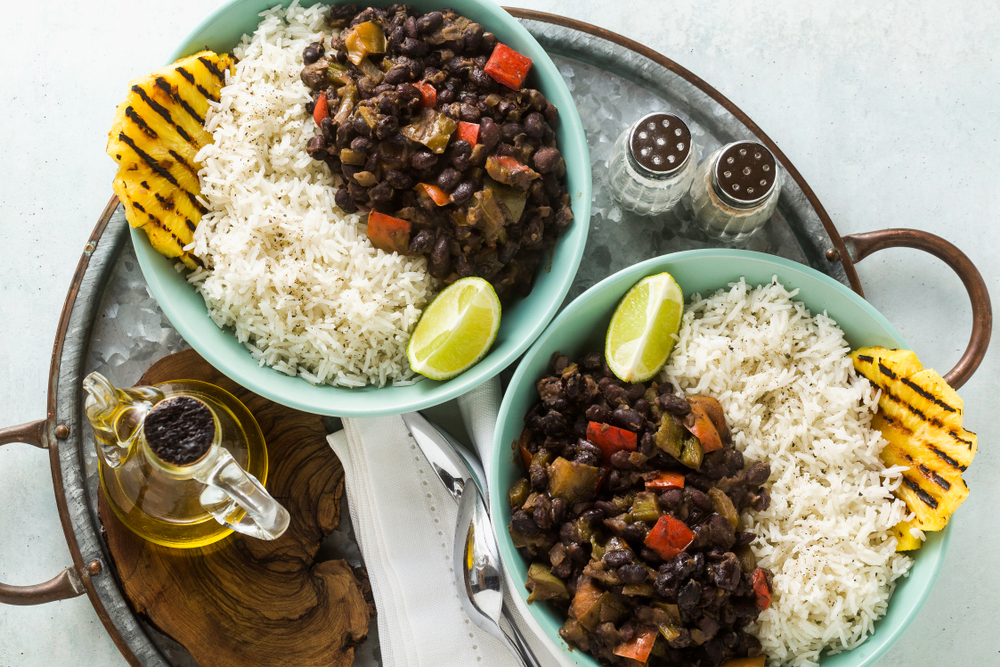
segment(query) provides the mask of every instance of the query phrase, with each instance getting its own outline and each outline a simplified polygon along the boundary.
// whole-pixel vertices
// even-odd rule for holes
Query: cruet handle
[[[127,390],[116,389],[106,377],[97,372],[92,372],[83,381],[83,388],[87,394],[85,405],[85,412],[93,429],[97,443],[97,450],[104,463],[112,468],[118,468],[127,457],[128,453],[140,431],[140,427],[145,416],[154,405],[164,399],[162,391],[155,387],[138,387]]]
[[[206,486],[200,497],[201,504],[219,523],[239,532],[259,539],[270,540],[276,539],[284,533],[290,522],[289,513],[269,494],[258,480],[239,465],[226,448],[220,447],[212,466],[206,466],[194,476]]]

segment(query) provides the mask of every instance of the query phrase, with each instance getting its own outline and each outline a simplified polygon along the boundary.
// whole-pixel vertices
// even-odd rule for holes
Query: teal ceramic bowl
[[[532,36],[501,7],[487,0],[451,0],[445,3],[428,0],[413,0],[409,4],[424,12],[448,6],[494,33],[501,42],[532,59],[534,65],[525,84],[540,90],[559,108],[559,120],[554,124],[559,147],[567,163],[567,180],[575,221],[558,239],[550,262],[543,262],[530,295],[504,307],[500,328],[492,349],[476,366],[456,378],[441,382],[424,380],[412,386],[352,389],[310,384],[301,378],[288,376],[257,363],[229,330],[220,330],[208,316],[203,299],[174,268],[174,262],[153,251],[144,233],[133,229],[131,235],[140,266],[152,292],[166,316],[188,343],[216,368],[240,384],[276,402],[311,413],[341,416],[368,416],[406,412],[439,404],[465,393],[500,372],[520,356],[549,323],[564,299],[580,264],[588,232],[592,189],[589,153],[582,125],[571,95],[555,65]],[[196,29],[171,58],[176,59],[206,48],[220,52],[230,51],[244,35],[252,33],[260,21],[259,13],[280,3],[270,0],[237,0],[219,9]]]
[[[776,277],[787,287],[801,290],[795,298],[804,302],[813,313],[825,311],[842,327],[852,348],[867,346],[908,347],[898,331],[866,301],[835,280],[800,264],[765,254],[736,250],[694,250],[659,257],[625,269],[595,285],[568,305],[545,331],[521,360],[503,399],[496,428],[489,486],[491,506],[500,545],[501,557],[514,582],[526,582],[528,563],[516,550],[506,529],[512,516],[506,493],[522,472],[512,446],[523,428],[523,417],[537,400],[535,382],[547,373],[550,356],[557,350],[571,357],[603,348],[605,331],[619,300],[634,283],[646,276],[667,271],[678,281],[686,296],[698,291],[704,295],[745,277],[748,284],[759,285]],[[852,651],[822,658],[823,667],[860,667],[874,663],[899,637],[913,619],[930,592],[945,558],[951,527],[943,532],[933,533],[918,552],[909,576],[899,582],[888,607],[888,613],[875,624],[875,633]],[[565,620],[560,611],[544,602],[527,606],[542,635],[562,651],[570,662],[581,667],[597,667],[595,660],[577,650],[569,651],[557,632]],[[518,584],[515,593],[526,603],[528,591]]]

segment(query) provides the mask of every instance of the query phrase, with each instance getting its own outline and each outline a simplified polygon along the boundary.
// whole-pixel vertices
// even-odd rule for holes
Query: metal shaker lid
[[[638,120],[631,128],[627,145],[628,149],[627,153],[634,168],[642,174],[651,178],[663,178],[671,176],[683,167],[691,154],[691,133],[684,121],[675,115],[664,112],[654,112]]]
[[[711,172],[711,183],[716,194],[726,203],[736,208],[752,208],[763,202],[772,192],[777,181],[776,161],[772,153],[764,146],[759,143],[750,141],[743,141],[730,144],[721,151]]]

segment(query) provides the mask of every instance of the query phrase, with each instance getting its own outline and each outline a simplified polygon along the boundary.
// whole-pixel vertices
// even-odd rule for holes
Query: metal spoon
[[[480,464],[434,424],[416,412],[401,415],[405,425],[442,483],[459,504],[454,553],[456,582],[462,604],[472,621],[504,643],[525,667],[542,667],[522,635],[503,603],[504,583],[498,546],[491,521],[483,498],[485,475]],[[501,618],[507,627],[501,625]]]
[[[461,602],[473,622],[503,642],[525,667],[541,667],[539,662],[504,605],[503,596],[504,584],[496,538],[482,498],[476,485],[467,484],[460,499],[454,552],[455,574]],[[504,620],[506,627],[500,623]]]

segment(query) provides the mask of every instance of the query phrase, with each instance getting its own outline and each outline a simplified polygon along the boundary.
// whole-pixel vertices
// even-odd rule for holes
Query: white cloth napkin
[[[499,640],[473,624],[459,602],[452,560],[458,506],[440,483],[399,416],[344,419],[344,429],[328,437],[343,465],[351,518],[369,575],[378,614],[379,637],[384,667],[467,667],[476,666],[517,667],[519,663]],[[460,410],[488,475],[493,434],[501,397],[499,381],[495,379],[459,399]],[[506,602],[543,667],[560,667],[572,664],[527,614],[526,606],[518,595],[510,595],[515,583],[506,575]]]

